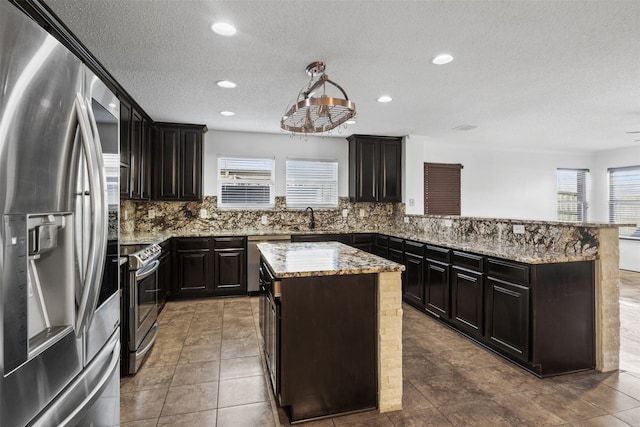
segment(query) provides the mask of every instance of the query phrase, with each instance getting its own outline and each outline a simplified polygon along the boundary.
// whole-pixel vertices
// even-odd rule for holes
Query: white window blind
[[[582,222],[587,220],[587,212],[586,193],[585,189],[586,183],[587,169],[557,169],[557,215],[559,220],[568,221],[578,221]]]
[[[120,170],[120,154],[104,153],[103,156],[107,190],[107,199],[109,208],[113,209],[119,205],[120,201],[120,188],[119,184]]]
[[[338,207],[338,161],[312,160],[290,160],[286,161],[286,201],[287,207],[296,208],[315,207],[334,208]]]
[[[274,204],[274,158],[258,158],[230,157],[218,156],[218,207],[223,208],[272,208]]]
[[[631,166],[633,167],[615,168],[608,169],[609,177],[609,223],[625,223],[636,224],[635,227],[621,227],[618,234],[622,237],[640,238],[640,166]]]

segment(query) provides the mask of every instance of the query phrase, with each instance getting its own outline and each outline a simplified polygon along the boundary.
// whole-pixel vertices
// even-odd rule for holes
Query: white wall
[[[594,221],[608,222],[608,179],[607,168],[622,167],[629,166],[640,165],[640,147],[633,147],[624,149],[600,151],[594,154],[594,166],[592,170],[594,203],[592,203],[592,210],[594,214]],[[620,242],[620,268],[635,271],[640,271],[640,241],[622,239]]]
[[[461,174],[461,212],[462,216],[546,220],[557,220],[556,185],[556,168],[591,168],[591,156],[587,154],[509,151],[448,144],[427,137],[415,135],[407,138],[406,163],[405,178],[410,184],[406,186],[407,214],[423,214],[423,162],[446,163],[461,163],[463,167]],[[412,208],[408,202],[412,198],[416,200]]]
[[[217,195],[217,154],[265,157],[275,157],[275,169],[276,181],[275,196],[284,196],[286,191],[286,158],[315,159],[327,159],[338,160],[339,165],[338,172],[339,185],[337,194],[341,197],[348,197],[348,143],[345,138],[313,137],[302,138],[283,133],[282,135],[238,132],[210,131],[204,135],[204,176],[203,191],[204,195],[213,196]]]

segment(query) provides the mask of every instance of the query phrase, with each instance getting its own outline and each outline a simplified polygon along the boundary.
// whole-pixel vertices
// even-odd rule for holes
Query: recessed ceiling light
[[[347,120],[345,123],[349,125],[352,125],[357,123],[356,120]]]
[[[231,36],[235,34],[236,32],[236,28],[232,25],[227,23],[221,22],[217,22],[212,25],[211,29],[216,33],[220,35],[227,36]]]
[[[221,80],[216,82],[217,86],[224,88],[234,88],[238,85],[237,84],[231,81],[225,80]]]
[[[220,111],[220,114],[224,116],[234,116],[235,114],[234,112],[228,111]]]
[[[432,63],[438,65],[442,65],[447,64],[453,61],[453,56],[449,54],[442,54],[433,58]]]
[[[387,103],[392,101],[392,98],[390,96],[384,95],[382,96],[380,96],[377,100],[377,102],[383,103]]]

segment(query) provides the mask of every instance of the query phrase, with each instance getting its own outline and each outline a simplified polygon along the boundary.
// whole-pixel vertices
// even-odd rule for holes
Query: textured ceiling
[[[45,0],[55,12],[154,120],[208,124],[209,129],[279,133],[279,119],[307,81],[306,65],[319,59],[326,63],[328,76],[343,87],[357,107],[359,122],[338,134],[422,135],[453,144],[465,144],[518,149],[561,150],[599,150],[640,145],[640,134],[626,134],[640,129],[640,0],[562,1],[405,1],[247,0],[225,1],[203,0]],[[209,30],[215,20],[231,21],[239,31],[234,37],[222,37]],[[431,58],[443,52],[451,53],[456,60],[445,66],[432,65]],[[224,78],[238,83],[237,89],[221,89],[214,84]],[[384,93],[393,97],[393,103],[379,104],[375,99]],[[477,126],[468,132],[452,129],[461,125]],[[237,112],[232,118],[219,115],[221,109]]]

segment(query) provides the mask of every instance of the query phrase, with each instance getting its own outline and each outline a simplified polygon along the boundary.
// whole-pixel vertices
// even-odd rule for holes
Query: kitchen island
[[[265,356],[276,400],[293,422],[376,408],[382,412],[402,409],[402,300],[401,279],[402,265],[337,242],[317,243],[262,243],[257,245],[261,255],[260,278],[262,296],[260,306],[260,324],[263,335]]]

